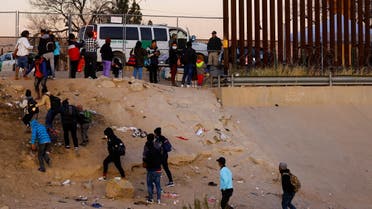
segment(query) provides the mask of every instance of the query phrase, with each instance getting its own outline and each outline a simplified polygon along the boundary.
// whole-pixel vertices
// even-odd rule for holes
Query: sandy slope
[[[194,198],[212,197],[221,198],[217,187],[208,186],[208,182],[213,181],[218,183],[218,168],[215,159],[222,155],[227,157],[228,165],[234,173],[235,192],[231,201],[237,208],[252,209],[280,208],[280,185],[277,178],[276,163],[282,159],[288,161],[303,182],[304,188],[296,197],[294,202],[301,208],[369,208],[365,205],[369,203],[363,193],[371,195],[367,172],[361,176],[359,167],[368,170],[365,158],[370,159],[367,150],[368,123],[363,109],[341,116],[344,110],[348,111],[350,107],[341,108],[331,112],[325,107],[309,109],[303,108],[264,108],[236,109],[222,108],[211,91],[206,89],[200,90],[175,88],[162,85],[154,85],[130,80],[114,81],[104,79],[92,80],[68,80],[58,79],[48,83],[50,91],[70,100],[74,104],[83,104],[86,108],[95,110],[98,114],[90,132],[91,142],[88,146],[80,149],[80,156],[76,156],[73,151],[67,151],[61,147],[54,147],[52,154],[53,166],[44,174],[38,173],[35,156],[30,155],[28,141],[30,134],[24,132],[24,127],[18,119],[20,112],[5,105],[0,106],[2,117],[0,125],[0,144],[3,149],[0,153],[0,167],[3,171],[0,175],[0,206],[6,205],[12,208],[91,208],[73,200],[80,195],[88,196],[90,204],[95,199],[107,208],[180,208],[184,205],[193,202]],[[134,126],[150,132],[156,127],[161,126],[166,136],[170,138],[175,149],[170,155],[171,168],[175,177],[176,187],[163,190],[178,193],[179,197],[175,199],[163,198],[163,204],[159,206],[134,205],[135,201],[144,200],[146,195],[145,170],[140,167],[144,139],[132,137],[130,132],[115,132],[123,139],[127,146],[127,155],[122,159],[128,178],[135,187],[135,199],[125,200],[111,200],[104,198],[106,184],[95,181],[101,174],[101,163],[106,154],[105,142],[101,139],[103,130],[107,126],[125,127]],[[21,85],[27,88],[32,88],[32,81],[11,81],[7,79],[1,81],[1,104],[15,101],[24,92],[14,90],[15,85]],[[348,203],[346,195],[340,193],[347,188],[361,205],[357,207]],[[353,142],[360,140],[360,144],[357,151],[350,148],[352,133],[358,136]],[[194,128],[197,124],[202,124],[206,131],[202,136],[196,136]],[[352,116],[356,117],[363,126],[350,122],[340,122]],[[322,110],[324,115],[319,123],[312,111]],[[216,130],[221,130],[229,139],[217,142],[219,135]],[[56,185],[67,179],[72,180],[73,184],[69,186]],[[345,180],[350,174],[358,177],[353,185],[351,176],[345,187]],[[326,113],[338,116],[337,120],[327,120]],[[109,174],[110,178],[118,174],[112,165]],[[360,127],[359,131],[349,132],[346,128]],[[88,189],[84,185],[91,179],[93,187]],[[341,141],[342,147],[337,145],[335,140],[341,136]],[[190,140],[179,140],[175,136],[181,136]],[[329,123],[336,123],[336,126],[325,126]],[[291,141],[304,137],[302,141]],[[338,152],[328,152],[335,148]],[[166,184],[166,176],[161,181]],[[43,109],[40,118],[46,113]],[[335,153],[339,155],[331,155],[326,153]],[[332,193],[331,197],[323,195]],[[326,141],[325,145],[318,143]]]

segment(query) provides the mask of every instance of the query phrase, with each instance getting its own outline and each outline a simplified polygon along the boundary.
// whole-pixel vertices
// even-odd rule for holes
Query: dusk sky
[[[140,4],[144,15],[156,15],[185,16],[222,17],[222,0],[190,0],[186,1],[176,0],[172,1],[166,0],[142,0]],[[178,21],[179,26],[185,28],[189,28],[190,33],[196,35],[201,38],[208,38],[211,31],[216,30],[222,37],[222,20],[202,19],[190,19],[180,18]],[[8,11],[30,11],[30,6],[27,0],[1,0],[2,6],[0,10],[1,12]],[[13,36],[15,33],[15,20],[14,15],[8,14],[0,13],[0,18],[9,20],[0,23],[2,28],[9,28],[5,31],[0,31],[0,35],[6,35]],[[144,17],[144,22],[147,23],[148,19],[152,20],[154,24],[165,24],[177,26],[177,18],[166,18]],[[23,28],[19,29],[23,31]]]

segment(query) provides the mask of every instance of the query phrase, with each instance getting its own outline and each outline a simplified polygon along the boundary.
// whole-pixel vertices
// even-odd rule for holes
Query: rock
[[[10,87],[19,92],[21,92],[25,90],[24,86],[20,85],[13,85]]]
[[[100,85],[104,88],[115,88],[116,86],[114,82],[109,80],[103,80]]]
[[[144,88],[143,84],[139,82],[134,82],[129,86],[130,88],[130,90],[135,91],[142,91]]]
[[[134,196],[134,188],[132,184],[128,180],[124,179],[118,180],[112,179],[107,182],[106,189],[106,197],[111,198],[123,198],[132,199]]]

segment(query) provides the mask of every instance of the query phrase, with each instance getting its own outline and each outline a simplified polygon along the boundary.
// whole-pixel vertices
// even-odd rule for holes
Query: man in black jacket
[[[118,148],[121,144],[124,145],[122,141],[114,134],[113,130],[109,127],[104,130],[105,139],[106,137],[107,141],[107,147],[109,154],[105,159],[103,162],[103,176],[98,179],[99,180],[106,180],[107,176],[108,167],[109,163],[114,162],[114,163],[120,174],[121,178],[125,178],[125,173],[123,169],[121,164],[120,153],[118,152]],[[119,179],[120,177],[115,177]]]
[[[213,31],[212,33],[212,37],[209,40],[207,45],[208,55],[208,65],[211,66],[218,66],[218,60],[220,51],[221,53],[222,44],[221,39],[217,37],[216,32],[217,31]]]
[[[64,134],[65,148],[68,149],[70,148],[69,133],[70,131],[72,137],[75,150],[78,150],[79,144],[78,146],[77,131],[77,126],[78,112],[76,107],[72,105],[70,105],[68,99],[66,99],[62,102],[62,106],[60,111],[63,129]]]
[[[182,57],[182,61],[184,65],[184,70],[181,87],[184,87],[185,83],[187,87],[191,87],[191,80],[193,76],[196,64],[197,56],[195,51],[192,47],[192,42],[190,41],[186,43],[187,47],[187,48],[184,49]]]
[[[160,204],[161,196],[161,188],[160,184],[161,172],[161,150],[154,146],[154,141],[155,137],[154,134],[148,134],[147,137],[147,141],[144,147],[143,156],[143,167],[145,167],[147,171],[147,182],[148,194],[148,198],[147,202],[149,203],[153,203],[153,192],[154,186],[155,184],[157,195],[157,203]]]
[[[288,207],[291,209],[296,209],[296,208],[291,202],[295,195],[295,191],[290,179],[290,171],[287,167],[287,164],[283,162],[282,161],[279,165],[279,171],[281,175],[282,187],[283,191],[282,200],[282,208],[284,209],[288,209]]]
[[[154,130],[155,136],[155,143],[161,145],[160,150],[161,148],[162,154],[162,166],[164,170],[165,171],[169,181],[166,186],[169,187],[173,187],[174,185],[174,184],[171,172],[169,168],[168,161],[168,154],[169,150],[165,147],[168,142],[169,144],[169,140],[166,137],[162,135],[160,126]]]

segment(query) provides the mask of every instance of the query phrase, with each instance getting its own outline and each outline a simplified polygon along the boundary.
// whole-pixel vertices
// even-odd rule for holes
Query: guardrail
[[[240,77],[242,76],[236,77],[238,76],[224,76],[212,77],[209,84],[213,87],[224,87],[228,86],[232,87],[239,86],[353,86],[372,85],[372,77],[354,76],[333,76],[331,75],[327,77],[323,76],[324,77]]]

